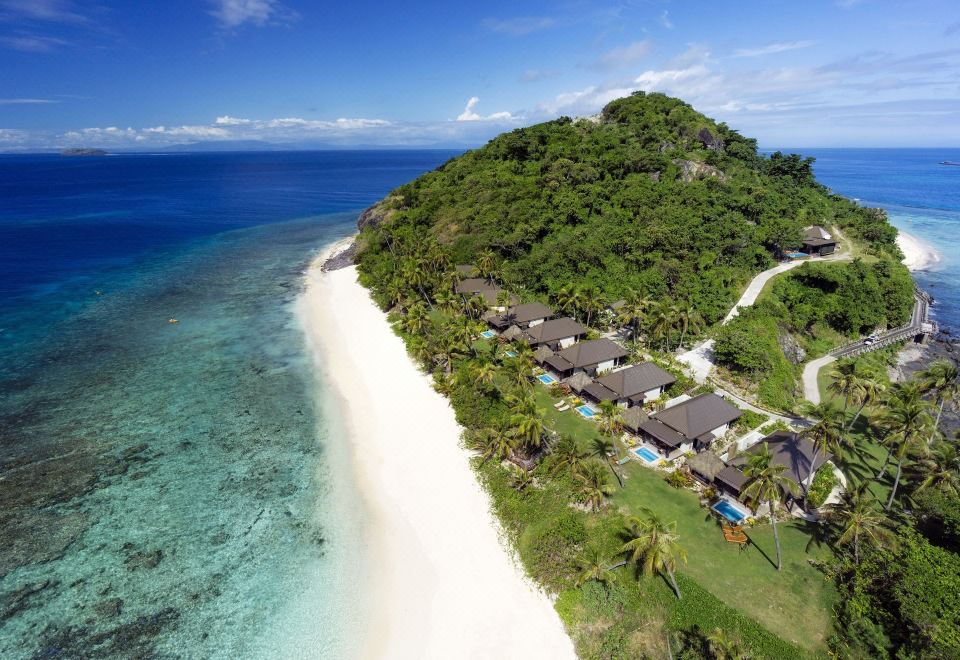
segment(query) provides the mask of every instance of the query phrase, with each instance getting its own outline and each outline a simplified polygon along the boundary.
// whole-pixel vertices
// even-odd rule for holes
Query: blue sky
[[[0,151],[75,146],[145,149],[199,141],[259,140],[292,145],[475,145],[503,130],[555,117],[594,114],[608,101],[637,89],[667,92],[769,146],[960,146],[960,4],[954,0],[900,2],[876,0],[692,2],[645,0],[614,2],[486,3],[259,0],[168,0],[164,2],[105,0],[0,0]]]

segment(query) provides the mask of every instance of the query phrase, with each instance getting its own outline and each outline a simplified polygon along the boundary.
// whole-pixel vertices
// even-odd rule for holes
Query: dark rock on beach
[[[895,373],[897,380],[907,380],[913,377],[919,372],[925,369],[933,362],[940,359],[948,359],[960,364],[960,340],[944,333],[940,333],[923,345],[909,345],[901,352],[898,365]],[[960,432],[960,411],[950,409],[945,407],[942,414],[940,426],[948,438],[952,438],[956,433]]]
[[[328,272],[348,267],[353,265],[357,247],[355,241],[346,249],[336,254],[325,261],[321,268],[322,272]]]

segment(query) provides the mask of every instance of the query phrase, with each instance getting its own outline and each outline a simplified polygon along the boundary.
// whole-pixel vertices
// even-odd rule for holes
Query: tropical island
[[[915,288],[886,215],[833,194],[814,179],[812,160],[780,153],[761,155],[754,141],[665,95],[638,93],[608,104],[597,118],[557,120],[507,133],[400,188],[362,215],[352,256],[360,277],[437,391],[449,398],[478,478],[491,498],[492,508],[528,575],[549,594],[581,658],[656,657],[953,657],[960,654],[959,476],[954,446],[941,430],[941,413],[958,399],[957,365],[939,360],[912,380],[894,383],[888,370],[904,340],[923,339],[925,299]],[[828,356],[834,363],[814,373],[815,395],[802,386],[804,367]],[[700,374],[684,356],[698,347],[710,349],[709,367]]]
[[[108,152],[102,149],[96,148],[68,148],[61,151],[61,155],[69,157],[91,157],[104,156],[108,155]]]

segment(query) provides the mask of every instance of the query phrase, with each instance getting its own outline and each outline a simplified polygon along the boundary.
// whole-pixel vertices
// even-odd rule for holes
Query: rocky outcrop
[[[680,168],[680,179],[685,183],[689,183],[695,180],[710,178],[715,178],[725,182],[727,178],[724,172],[717,168],[700,162],[682,159],[674,159],[672,162]]]
[[[357,250],[357,245],[354,241],[345,249],[337,253],[329,258],[322,264],[321,269],[323,272],[327,272],[342,269],[353,265]]]
[[[706,149],[713,151],[722,152],[725,146],[724,141],[719,137],[714,135],[708,128],[704,127],[698,133],[697,138]]]
[[[778,343],[781,350],[788,361],[795,366],[800,364],[806,359],[806,352],[796,339],[785,329],[781,328],[778,334]]]
[[[357,223],[358,230],[362,230],[369,227],[373,228],[377,227],[389,219],[394,210],[387,208],[382,200],[366,209],[359,215]]]

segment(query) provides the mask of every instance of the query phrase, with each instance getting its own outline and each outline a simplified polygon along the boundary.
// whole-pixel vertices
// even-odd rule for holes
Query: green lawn
[[[832,608],[836,595],[832,581],[809,563],[809,559],[826,559],[830,554],[829,549],[811,544],[811,536],[798,522],[779,525],[784,561],[783,571],[778,573],[775,568],[775,549],[771,527],[767,524],[758,525],[748,532],[753,544],[743,551],[725,541],[716,519],[700,506],[698,497],[690,491],[674,489],[664,481],[663,474],[632,461],[621,468],[625,478],[625,488],[614,495],[611,504],[626,515],[639,513],[640,507],[648,507],[667,521],[676,521],[681,541],[688,553],[688,565],[682,570],[724,603],[741,611],[784,639],[808,650],[823,651],[832,626]],[[584,419],[572,410],[560,413],[553,408],[555,401],[545,387],[537,386],[535,390],[538,403],[547,413],[548,425],[557,432],[577,438],[588,449],[592,439],[600,435],[594,422]]]

